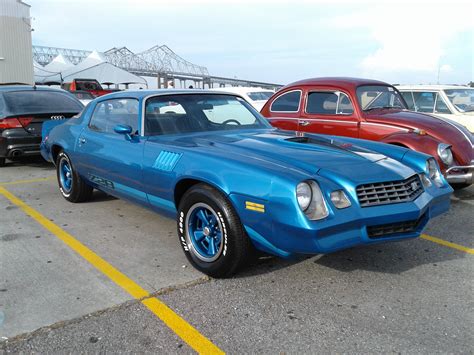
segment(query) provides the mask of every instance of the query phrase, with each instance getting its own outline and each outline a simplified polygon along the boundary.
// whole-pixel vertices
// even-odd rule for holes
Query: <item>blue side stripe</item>
[[[160,207],[171,212],[176,212],[175,204],[172,202],[168,200],[152,195],[148,195],[148,198],[151,204],[155,206]]]
[[[153,195],[147,194],[141,191],[122,184],[116,183],[114,181],[114,186],[117,191],[124,193],[136,199],[144,202],[148,202],[155,206],[174,213],[176,212],[176,210],[174,202],[158,197]]]

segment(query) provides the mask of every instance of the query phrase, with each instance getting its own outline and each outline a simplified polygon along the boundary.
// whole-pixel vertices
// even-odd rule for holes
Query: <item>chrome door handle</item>
[[[304,121],[300,121],[299,124],[301,126],[307,126],[311,123],[308,121],[302,120]]]
[[[81,137],[80,139],[79,137],[79,143],[82,144],[86,143],[86,139]]]

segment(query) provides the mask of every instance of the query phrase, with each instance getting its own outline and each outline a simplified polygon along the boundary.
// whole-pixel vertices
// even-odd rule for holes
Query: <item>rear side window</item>
[[[114,133],[114,127],[120,124],[132,126],[132,132],[136,132],[138,128],[138,109],[139,105],[137,99],[112,99],[103,101],[97,104],[92,115],[89,125],[90,129],[98,132],[109,133]]]
[[[438,113],[451,114],[451,112],[450,110],[442,98],[438,93],[436,99],[435,113]]]
[[[308,99],[306,108],[306,112],[312,114],[339,115],[343,115],[352,114],[354,110],[351,102],[347,95],[341,92],[338,91],[334,92],[310,92],[308,95]]]
[[[36,90],[31,90],[27,91],[22,91],[4,92],[4,100],[7,107],[12,114],[29,114],[52,113],[79,113],[85,107],[77,100],[68,94],[60,92]]]
[[[409,110],[415,110],[415,106],[412,94],[412,92],[401,92],[402,97],[403,97],[407,104]]]
[[[432,92],[413,92],[414,104],[417,112],[433,113],[434,112],[434,108],[436,96],[436,93]]]
[[[270,111],[275,112],[298,112],[300,103],[301,95],[301,90],[291,91],[284,94],[275,99],[271,105]]]

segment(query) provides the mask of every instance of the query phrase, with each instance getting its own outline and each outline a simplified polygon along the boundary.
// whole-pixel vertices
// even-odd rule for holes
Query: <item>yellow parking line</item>
[[[42,182],[54,179],[55,178],[53,175],[52,177],[42,178],[33,179],[25,180],[19,180],[8,182],[0,182],[0,186],[14,185],[19,184],[25,184],[29,183]]]
[[[2,195],[11,202],[19,207],[27,214],[78,254],[115,283],[136,299],[140,299],[143,304],[160,319],[176,334],[192,348],[199,353],[212,354],[224,354],[221,350],[208,339],[161,301],[157,298],[150,298],[150,294],[143,288],[102,258],[61,228],[48,219],[4,188],[0,185],[0,195]]]
[[[451,248],[468,253],[469,254],[474,254],[474,249],[470,248],[454,243],[438,238],[434,237],[424,234],[422,234],[421,237],[422,238],[429,241],[445,246]]]

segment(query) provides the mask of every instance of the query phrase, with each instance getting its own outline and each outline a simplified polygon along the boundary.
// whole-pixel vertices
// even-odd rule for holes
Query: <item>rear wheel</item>
[[[181,244],[187,258],[195,268],[210,276],[218,278],[232,276],[253,254],[253,247],[245,232],[238,216],[233,207],[224,195],[217,190],[205,184],[197,184],[187,191],[181,200],[178,210],[178,233]]]
[[[93,188],[89,185],[87,185],[74,169],[69,157],[63,150],[57,155],[56,165],[57,177],[60,191],[64,198],[71,202],[83,202],[88,200],[92,197]]]

